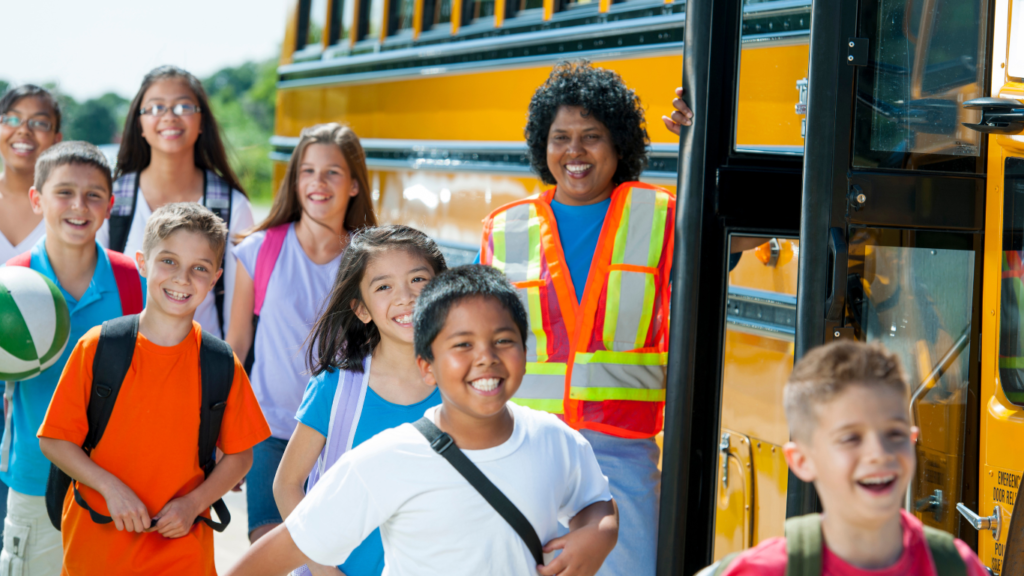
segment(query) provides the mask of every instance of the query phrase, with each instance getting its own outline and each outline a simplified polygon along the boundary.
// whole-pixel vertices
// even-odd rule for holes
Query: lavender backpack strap
[[[259,316],[262,308],[270,278],[292,223],[285,223],[266,230],[264,239],[257,253],[254,274],[254,315]]]
[[[328,469],[332,465],[346,452],[351,449],[366,393],[370,368],[370,355],[364,359],[362,373],[345,370],[340,372],[338,386],[333,401],[327,437],[324,447],[308,478],[306,489],[307,493],[311,490]],[[305,565],[291,572],[292,576],[311,576],[309,569]]]

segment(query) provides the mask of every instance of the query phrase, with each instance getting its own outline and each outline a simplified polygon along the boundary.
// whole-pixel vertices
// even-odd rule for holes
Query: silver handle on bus
[[[993,515],[988,517],[982,517],[975,513],[962,503],[958,503],[956,507],[957,511],[977,530],[989,530],[994,540],[998,541],[1001,532],[1002,518],[1000,507],[997,504],[994,508]]]

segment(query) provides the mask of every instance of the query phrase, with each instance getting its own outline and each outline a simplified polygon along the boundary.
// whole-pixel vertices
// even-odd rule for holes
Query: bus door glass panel
[[[743,152],[801,155],[803,151],[803,137],[805,128],[811,0],[743,0],[742,28],[734,146],[736,151]]]
[[[1007,157],[1004,164],[1004,223],[1001,291],[999,357],[998,362],[999,380],[1007,400],[1018,406],[1024,406],[1024,158]]]
[[[975,123],[980,119],[980,111],[963,109],[962,102],[985,96],[986,25],[989,2],[985,0],[877,0],[861,3],[861,42],[866,43],[868,56],[866,65],[858,66],[854,128],[854,166],[971,172],[976,172],[981,146],[981,134],[963,126],[964,122]]]
[[[959,520],[954,507],[960,500],[960,493],[969,373],[970,343],[975,267],[975,235],[968,234],[887,229],[850,228],[846,326],[852,326],[858,340],[880,343],[900,357],[911,388],[911,420],[921,431],[916,446],[917,468],[906,497],[907,509],[913,511],[924,523],[956,534]]]
[[[788,475],[781,448],[790,439],[782,406],[782,389],[793,366],[799,239],[735,234],[730,236],[730,251],[724,338],[723,382],[714,556],[716,560],[767,538],[783,535]],[[747,499],[748,508],[738,507],[740,499]]]

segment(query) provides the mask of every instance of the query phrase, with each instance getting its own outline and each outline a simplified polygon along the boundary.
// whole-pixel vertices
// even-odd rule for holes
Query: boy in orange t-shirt
[[[200,373],[201,328],[193,320],[194,311],[217,282],[228,233],[222,221],[197,203],[177,203],[156,210],[147,224],[142,251],[136,254],[139,269],[148,282],[146,309],[139,316],[137,337],[131,363],[101,441],[88,455],[81,448],[88,432],[87,408],[93,381],[93,363],[101,328],[93,328],[78,342],[67,363],[38,436],[43,454],[77,481],[81,495],[93,510],[114,520],[110,524],[96,524],[69,491],[64,500],[62,535],[64,550],[63,575],[94,574],[215,574],[212,531],[196,519],[243,478],[252,463],[252,447],[271,434],[238,358],[217,442],[224,456],[206,479],[198,458],[199,421],[202,392]]]

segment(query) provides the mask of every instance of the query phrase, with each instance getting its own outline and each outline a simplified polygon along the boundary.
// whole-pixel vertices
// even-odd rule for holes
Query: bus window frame
[[[333,4],[335,0],[325,0],[325,25],[322,31],[320,41],[316,43],[308,43],[309,27],[312,21],[311,14],[315,0],[298,0],[296,5],[298,10],[296,27],[295,48],[292,56],[294,62],[316,59],[320,57],[325,51],[326,40],[332,33],[331,21]]]

